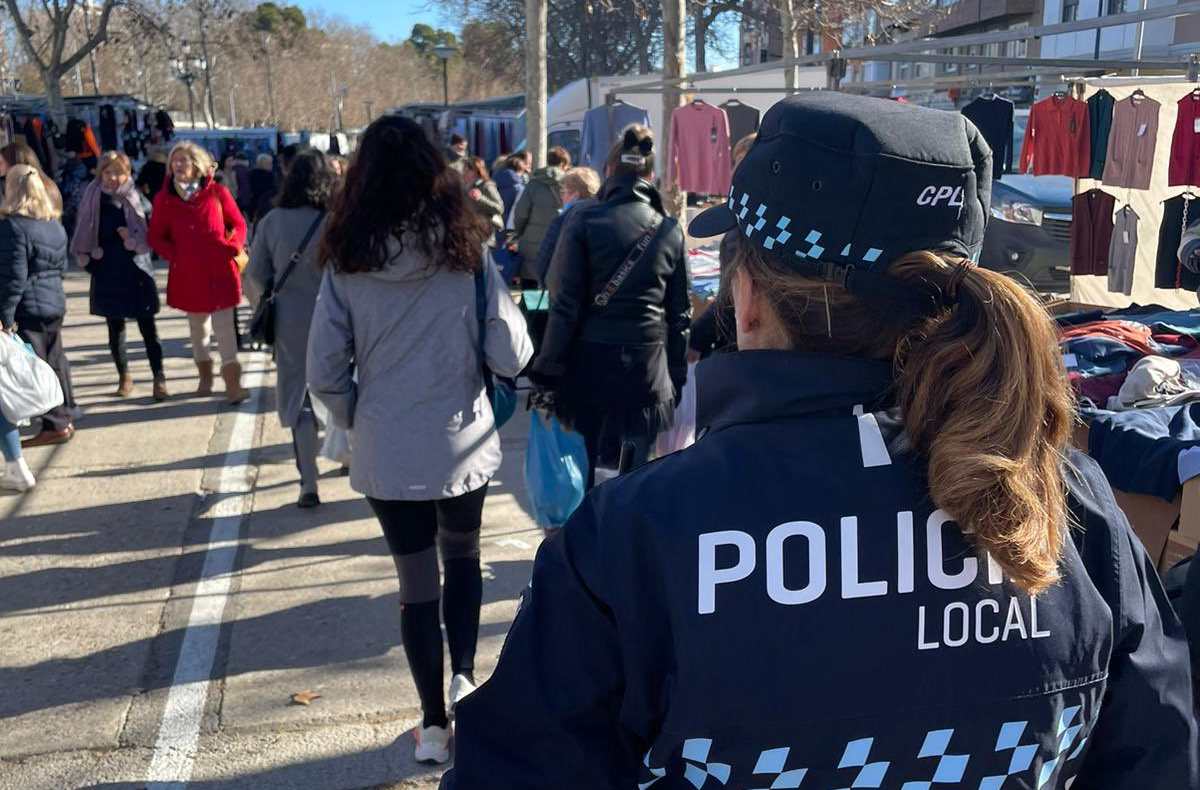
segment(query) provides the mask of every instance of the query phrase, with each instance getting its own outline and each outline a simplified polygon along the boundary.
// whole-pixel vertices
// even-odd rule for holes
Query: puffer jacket
[[[540,247],[550,225],[562,209],[561,184],[566,172],[559,167],[548,167],[535,172],[513,208],[512,227],[519,244],[519,251],[523,259],[521,275],[527,279],[539,279],[536,262]]]
[[[640,345],[665,344],[670,375],[677,387],[686,380],[686,349],[690,320],[689,281],[683,232],[676,222],[665,218],[646,251],[605,307],[594,307],[593,300],[612,279],[649,225],[663,213],[661,197],[650,183],[632,176],[608,179],[598,203],[573,210],[565,222],[546,280],[555,283],[555,294],[542,346],[533,371],[547,380],[564,375],[572,346],[576,341],[617,345]]]
[[[30,320],[40,322],[61,319],[67,310],[62,278],[69,262],[67,233],[58,220],[39,220],[13,214],[0,220],[0,323],[9,328]]]

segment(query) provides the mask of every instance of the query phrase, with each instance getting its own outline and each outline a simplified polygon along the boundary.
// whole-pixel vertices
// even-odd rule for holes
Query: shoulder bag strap
[[[669,224],[660,215],[643,233],[629,253],[625,260],[600,293],[593,298],[593,306],[604,309],[635,267],[643,258],[653,239],[661,228]]]
[[[321,210],[310,226],[305,236],[297,249],[290,258],[287,266],[279,279],[278,283],[271,288],[271,293],[269,298],[273,299],[278,292],[283,286],[302,257],[325,215],[325,211]]]

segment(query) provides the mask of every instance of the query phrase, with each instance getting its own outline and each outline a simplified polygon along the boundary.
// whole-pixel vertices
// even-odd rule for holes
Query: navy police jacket
[[[1094,462],[1076,453],[1066,463],[1074,527],[1061,561],[1061,582],[1034,599],[1018,591],[929,498],[923,463],[910,453],[893,411],[877,411],[892,380],[888,363],[774,351],[717,356],[700,366],[698,421],[708,432],[693,446],[592,491],[565,529],[539,549],[530,586],[492,678],[457,708],[456,768],[443,779],[443,790],[668,790],[865,788],[1007,790],[1191,790],[1198,787],[1196,731],[1186,641],[1153,567]]]

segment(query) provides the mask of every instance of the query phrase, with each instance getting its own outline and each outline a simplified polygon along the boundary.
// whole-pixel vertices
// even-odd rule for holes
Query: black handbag
[[[275,297],[299,262],[325,215],[323,209],[309,228],[303,240],[291,257],[286,268],[280,277],[278,284],[271,282],[257,304],[249,325],[249,334],[252,341],[261,345],[274,346],[276,336],[276,314]]]

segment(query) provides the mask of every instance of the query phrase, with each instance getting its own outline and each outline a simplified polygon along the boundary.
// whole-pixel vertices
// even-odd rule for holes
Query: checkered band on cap
[[[731,190],[727,205],[736,217],[740,232],[765,250],[798,262],[819,260],[870,269],[884,255],[884,250],[873,246],[845,244],[836,255],[827,253],[838,240],[829,238],[824,230],[814,227],[805,229],[801,221],[771,209],[768,204],[754,199],[746,192],[737,193],[736,188]]]

